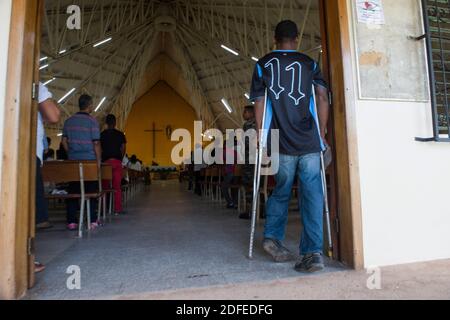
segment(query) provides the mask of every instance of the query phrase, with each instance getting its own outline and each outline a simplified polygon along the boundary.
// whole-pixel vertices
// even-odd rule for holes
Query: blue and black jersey
[[[296,51],[277,50],[270,53],[257,62],[253,76],[250,98],[251,100],[264,99],[266,90],[268,94],[267,109],[267,114],[270,124],[264,127],[272,129],[278,129],[280,134],[280,154],[299,156],[319,152],[324,148],[317,125],[312,92],[313,85],[327,87],[317,63],[309,57]]]

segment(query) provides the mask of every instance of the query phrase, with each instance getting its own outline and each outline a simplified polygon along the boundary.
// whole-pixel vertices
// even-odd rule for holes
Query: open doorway
[[[143,37],[130,50],[136,53],[130,63],[143,59],[142,64],[127,64],[127,55],[121,56],[106,47],[99,48],[101,63],[95,62],[96,58],[82,51],[87,48],[99,47],[104,40],[109,40],[114,48],[114,37],[130,37],[128,20],[111,22],[116,17],[114,12],[131,9],[126,7],[92,8],[86,15],[91,20],[87,25],[103,24],[93,12],[103,12],[106,20],[111,19],[109,26],[97,31],[99,36],[89,38],[89,32],[67,34],[63,31],[56,35],[45,32],[52,28],[50,16],[61,14],[62,10],[47,0],[44,18],[41,54],[34,57],[37,62],[35,70],[41,68],[41,78],[59,99],[67,116],[74,112],[72,97],[79,90],[92,93],[101,102],[106,96],[110,103],[105,105],[105,111],[117,113],[123,129],[135,101],[147,93],[146,88],[139,85],[146,81],[149,88],[160,80],[164,80],[195,109],[199,119],[210,126],[221,113],[220,96],[225,93],[214,90],[214,85],[228,94],[233,105],[241,106],[245,104],[244,95],[251,75],[242,72],[241,78],[232,75],[237,70],[247,70],[246,62],[232,62],[233,57],[223,53],[224,59],[218,54],[216,48],[222,42],[246,52],[245,56],[250,60],[256,55],[263,55],[271,44],[271,38],[267,37],[272,31],[269,13],[277,12],[279,18],[308,17],[310,24],[300,24],[305,40],[304,47],[310,50],[310,55],[321,62],[324,72],[329,78],[333,91],[333,104],[345,109],[345,101],[335,90],[342,89],[343,85],[336,82],[344,80],[338,70],[342,51],[329,45],[331,41],[340,42],[339,36],[326,30],[338,30],[340,26],[338,11],[332,11],[334,1],[302,1],[300,6],[298,2],[284,1],[282,5],[277,0],[262,7],[258,1],[253,2],[247,7],[232,1],[213,7],[186,4],[183,8],[176,7],[173,11],[184,19],[184,24],[192,23],[193,29],[208,30],[212,33],[184,30],[184,38],[175,38],[183,44],[170,55],[172,44],[164,35],[152,39],[152,50],[144,50],[150,39],[152,26],[156,28],[167,28],[173,21],[169,19],[171,1],[157,2],[165,6],[158,7],[155,2],[149,1],[144,11],[136,11],[135,20],[129,20],[137,23],[135,32]],[[341,214],[351,215],[342,200],[350,196],[339,190],[340,186],[345,186],[348,172],[339,169],[340,162],[344,161],[347,150],[345,135],[345,118],[339,118],[334,111],[330,127],[330,141],[337,142],[333,145],[338,160],[329,172],[332,220],[332,230],[334,246],[333,257],[357,268],[353,253],[353,243],[345,242],[343,250],[340,231],[351,229],[351,225],[339,219]],[[239,120],[240,112],[236,112],[236,118],[223,117],[220,128],[233,127]],[[190,86],[177,83],[177,71],[192,77]],[[77,70],[83,68],[81,59],[92,60],[85,77],[77,76]],[[61,131],[61,125],[46,128],[57,144]],[[198,93],[206,86],[201,81],[214,83],[211,94],[198,97]],[[169,60],[170,65],[148,74],[148,69],[154,68],[156,63],[163,59]],[[92,248],[107,247],[107,242],[94,243],[96,235],[88,239]],[[208,50],[209,61],[197,61],[205,52],[196,56],[196,50]],[[207,49],[197,49],[188,42],[188,38],[197,39],[196,46],[200,43]],[[144,199],[139,199],[132,207],[153,205]],[[208,70],[218,70],[224,75],[218,78],[208,75]],[[208,274],[192,272],[192,279],[207,278]],[[174,188],[163,182],[155,193]],[[157,45],[166,49],[165,57],[159,57]],[[187,199],[179,195],[178,206],[183,207]],[[104,68],[116,77],[100,76]],[[232,80],[237,80],[237,86],[233,89],[226,84]],[[154,19],[154,26],[146,22],[146,14]],[[263,13],[259,22],[255,16],[256,9]],[[240,26],[249,30],[232,30],[232,25]],[[143,78],[138,84],[129,83],[135,78]],[[260,39],[252,39],[251,32],[258,33]],[[29,275],[30,286],[34,285],[33,276]],[[177,65],[174,72],[163,72]],[[232,11],[239,5],[240,15]],[[163,258],[157,265],[164,266]],[[238,37],[250,39],[247,43]],[[57,246],[57,240],[53,238],[53,245]],[[216,35],[223,35],[218,42]],[[184,60],[177,60],[180,53]],[[190,97],[188,89],[194,89]],[[312,26],[315,32],[307,31]],[[63,256],[54,255],[55,260]],[[158,195],[152,200],[157,203]],[[58,6],[63,6],[64,2],[59,2]],[[128,250],[125,244],[121,249]],[[66,256],[70,261],[70,252]],[[89,272],[96,268],[94,264]],[[34,138],[32,130],[29,135]],[[118,91],[114,96],[113,89]],[[93,250],[91,256],[96,256]],[[222,21],[223,16],[228,17]]]

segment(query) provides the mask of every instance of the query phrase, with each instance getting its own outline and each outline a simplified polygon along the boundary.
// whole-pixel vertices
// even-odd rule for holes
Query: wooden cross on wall
[[[152,133],[153,147],[153,159],[157,158],[156,157],[156,133],[161,132],[163,132],[163,130],[158,130],[157,131],[155,122],[153,122],[151,130],[145,130],[145,132],[149,132]]]

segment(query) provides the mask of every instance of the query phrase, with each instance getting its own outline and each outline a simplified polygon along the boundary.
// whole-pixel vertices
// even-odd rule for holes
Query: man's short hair
[[[79,106],[80,110],[85,110],[90,106],[92,105],[93,100],[91,96],[84,94],[80,96],[79,101]]]
[[[106,123],[108,126],[112,126],[116,124],[116,117],[112,114],[108,114],[106,118]]]
[[[290,20],[284,20],[279,23],[276,28],[275,33],[275,37],[276,41],[280,43],[288,41],[294,41],[299,35],[298,28],[296,23]]]
[[[252,105],[247,105],[249,106],[245,106],[244,111],[247,112],[255,113],[255,107]]]

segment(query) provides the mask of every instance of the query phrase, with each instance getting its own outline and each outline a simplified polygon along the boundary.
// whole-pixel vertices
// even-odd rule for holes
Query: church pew
[[[79,194],[46,194],[46,198],[50,200],[57,200],[80,199],[80,205],[79,228],[78,234],[80,238],[83,236],[83,229],[85,206],[87,210],[87,227],[90,231],[90,217],[91,213],[90,208],[90,200],[99,200],[103,195],[101,183],[101,173],[95,161],[51,161],[49,162],[45,162],[42,168],[42,175],[44,183],[54,184],[53,185],[72,182],[80,182],[81,189]],[[99,185],[99,191],[95,193],[85,193],[84,182],[89,182],[91,181],[97,181]],[[98,209],[99,215],[101,212],[101,201],[99,201]]]
[[[243,208],[243,210],[245,210],[246,202],[246,190],[242,183],[242,165],[236,165],[234,175],[234,180],[231,186],[230,185],[230,189],[234,189],[238,191],[238,211],[241,212]]]
[[[211,196],[211,200],[219,202],[219,205],[222,201],[222,194],[221,190],[222,176],[223,166],[221,165],[216,165],[212,167],[211,171],[211,175],[209,184]]]
[[[208,168],[205,168],[201,175],[202,177],[200,183],[202,190],[202,195],[205,199],[206,198],[209,196],[209,181],[211,174],[211,167],[206,167]]]
[[[113,180],[113,169],[111,165],[107,164],[102,164],[101,173],[103,187],[104,196],[102,200],[103,200],[103,222],[106,222],[106,204],[107,196],[109,196],[109,210],[108,212],[110,217],[111,217],[114,211],[114,197],[115,191],[112,184]]]
[[[145,179],[145,175],[146,173],[142,171],[138,171],[127,168],[128,169],[124,169],[124,176],[125,178],[125,173],[128,177],[128,182],[127,184],[122,186],[122,189],[125,195],[124,203],[125,203],[134,198],[138,192],[140,192],[144,189]]]

